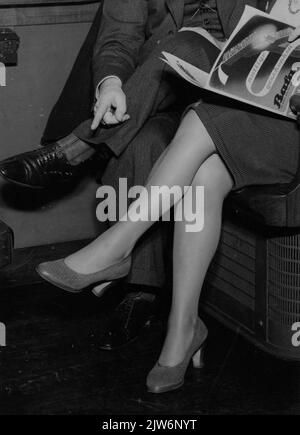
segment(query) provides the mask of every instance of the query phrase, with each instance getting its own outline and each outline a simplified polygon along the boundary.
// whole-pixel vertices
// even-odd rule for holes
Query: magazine
[[[291,96],[300,93],[300,38],[292,43],[288,42],[289,35],[293,32],[294,27],[252,7],[246,6],[244,13],[235,30],[224,46],[210,72],[207,73],[196,67],[169,53],[163,52],[164,60],[182,77],[194,85],[205,89],[292,119],[296,119],[296,115],[291,111],[289,103]],[[194,29],[188,29],[199,33],[200,37],[205,37],[204,33]]]

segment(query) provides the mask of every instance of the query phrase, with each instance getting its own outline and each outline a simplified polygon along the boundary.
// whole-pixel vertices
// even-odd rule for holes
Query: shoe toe
[[[42,263],[36,267],[36,272],[45,280],[55,286],[66,291],[73,293],[81,293],[86,287],[87,289],[90,284],[87,279],[83,278],[77,273],[71,269],[67,266],[64,259],[59,259],[59,260]]]
[[[55,260],[57,261],[52,261],[39,264],[36,268],[36,272],[44,279],[47,281],[56,285],[57,284],[64,283],[66,279],[67,278],[68,278],[67,274],[65,277],[64,271],[63,260]]]
[[[49,263],[40,263],[36,268],[37,273],[42,277],[48,277],[50,276],[49,269]]]
[[[159,392],[165,385],[165,379],[163,375],[163,369],[161,368],[156,364],[152,370],[149,373],[146,380],[146,384],[149,391],[154,392]]]
[[[160,373],[157,373],[157,370],[154,369],[153,371],[148,374],[146,381],[146,385],[149,392],[153,393],[158,394],[162,392],[167,388],[168,388],[168,382],[162,377]]]
[[[6,177],[7,177],[10,171],[9,171],[11,164],[8,162],[3,162],[0,166],[0,172],[1,176]]]
[[[3,166],[1,167],[0,168],[0,175],[5,178],[6,178],[7,174],[7,171],[5,167]]]
[[[175,390],[179,388],[183,385],[184,381],[184,373],[180,368],[178,371],[178,366],[172,368],[170,367],[164,367],[156,364],[150,372],[147,377],[146,382],[147,388],[149,392],[157,394]]]
[[[8,160],[3,162],[0,166],[0,175],[7,180],[10,181],[22,184],[22,183],[26,183],[26,169],[24,165],[20,162],[17,160],[10,159]]]

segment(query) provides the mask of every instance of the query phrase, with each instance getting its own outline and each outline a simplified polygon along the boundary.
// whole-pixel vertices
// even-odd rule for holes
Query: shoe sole
[[[169,392],[174,391],[180,388],[184,385],[184,381],[182,381],[182,382],[171,387],[167,387],[159,389],[160,390],[155,390],[148,387],[147,391],[152,394],[161,394]]]
[[[11,184],[18,185],[16,186],[24,187],[36,190],[42,190],[46,189],[46,187],[36,186],[31,185],[19,182],[12,179],[11,179],[5,175],[1,173],[0,172],[1,177],[5,180]]]
[[[64,285],[60,283],[56,283],[40,272],[38,267],[37,265],[36,270],[36,271],[41,278],[46,281],[52,285],[61,289],[69,293],[75,294],[79,294],[85,291],[87,291],[91,290],[91,291],[96,297],[101,298],[107,290],[115,284],[115,282],[107,282],[100,284],[96,286],[98,290],[95,289],[95,284],[91,284],[91,285],[81,290],[75,290],[72,288]]]
[[[77,294],[82,293],[83,290],[75,290],[70,287],[64,285],[59,283],[55,283],[42,273],[39,270],[38,265],[35,270],[41,278],[54,286],[66,291],[66,292],[74,294]]]
[[[11,184],[17,185],[17,186],[29,189],[40,191],[45,190],[57,185],[66,185],[72,182],[70,181],[65,181],[51,185],[47,186],[36,186],[16,181],[12,179],[1,173],[0,172],[1,177],[5,180]]]

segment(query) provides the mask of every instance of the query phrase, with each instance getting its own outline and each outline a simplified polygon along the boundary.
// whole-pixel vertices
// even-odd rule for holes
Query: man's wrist
[[[111,76],[113,77],[108,77],[103,80],[100,84],[100,87],[109,86],[118,86],[122,87],[122,81],[116,76]]]
[[[98,98],[100,90],[100,88],[102,88],[112,86],[119,86],[121,89],[122,85],[122,82],[120,78],[116,76],[109,76],[107,77],[106,77],[102,80],[99,83],[96,89],[96,98]]]

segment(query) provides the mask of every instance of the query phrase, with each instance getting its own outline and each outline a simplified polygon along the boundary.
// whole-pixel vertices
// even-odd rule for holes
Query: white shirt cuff
[[[118,76],[112,75],[110,76],[108,76],[102,79],[98,84],[96,88],[96,95],[95,93],[96,99],[97,99],[99,95],[100,86],[108,79],[113,78],[119,79],[120,80]]]

